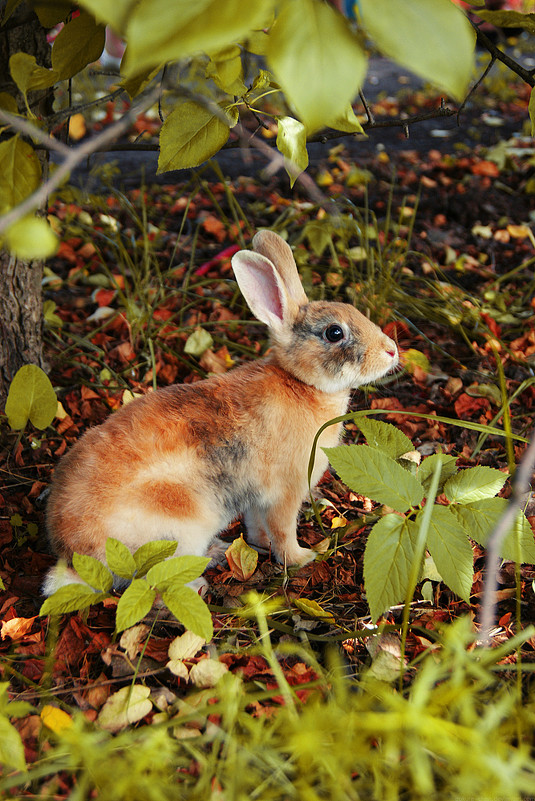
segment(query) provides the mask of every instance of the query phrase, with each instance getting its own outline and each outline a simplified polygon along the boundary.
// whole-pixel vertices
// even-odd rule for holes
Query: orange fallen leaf
[[[31,629],[36,616],[29,618],[15,617],[2,623],[0,634],[1,638],[4,639],[8,637],[15,641],[23,638]]]

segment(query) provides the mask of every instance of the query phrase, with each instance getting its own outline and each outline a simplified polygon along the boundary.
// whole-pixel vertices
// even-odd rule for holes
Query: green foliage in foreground
[[[451,801],[463,798],[519,800],[532,792],[535,779],[535,760],[532,752],[535,703],[506,686],[495,671],[496,663],[533,633],[533,628],[496,650],[475,649],[470,621],[466,617],[444,629],[440,648],[426,655],[406,696],[387,684],[365,676],[355,681],[332,653],[328,673],[319,668],[311,651],[292,645],[294,656],[309,662],[319,675],[305,704],[298,701],[280,671],[276,672],[278,687],[269,693],[247,684],[237,675],[226,672],[213,690],[194,691],[154,718],[152,724],[110,735],[76,713],[71,723],[43,736],[41,757],[24,772],[5,773],[0,780],[0,792],[14,793],[22,786],[37,793],[45,781],[49,796],[54,795],[55,776],[61,772],[62,782],[75,783],[68,799],[98,797],[100,801],[157,801],[174,799],[247,801],[251,799],[295,801],[339,801],[421,799]],[[254,595],[246,612],[256,617],[260,633],[258,648],[272,667],[276,656],[268,635],[267,603]],[[274,695],[285,697],[285,705],[272,707]],[[271,714],[263,714],[262,703],[267,703]]]
[[[159,593],[163,602],[176,618],[188,629],[208,641],[212,638],[213,630],[210,612],[206,604],[192,588],[186,585],[199,577],[207,566],[210,558],[191,556],[181,556],[171,558],[177,547],[176,541],[152,541],[141,546],[133,555],[122,542],[110,537],[106,542],[107,567],[92,556],[73,554],[73,567],[86,584],[72,583],[61,587],[45,600],[40,609],[40,615],[63,614],[84,609],[103,600],[108,597],[114,581],[114,575],[130,583],[119,599],[116,616],[116,630],[120,631],[133,626],[148,615]]]
[[[455,593],[468,602],[473,581],[473,555],[470,538],[484,547],[492,530],[504,512],[507,503],[505,499],[495,497],[507,480],[507,474],[493,468],[481,466],[458,471],[455,457],[439,453],[424,459],[421,464],[409,438],[393,425],[375,420],[359,419],[357,423],[369,445],[350,445],[323,449],[344,482],[353,490],[387,507],[384,514],[374,526],[368,538],[364,559],[364,581],[372,618],[376,620],[390,607],[405,600],[410,585],[414,562],[423,558],[425,548],[429,551],[439,576]],[[535,563],[535,544],[531,527],[520,509],[515,524],[501,545],[500,557],[520,563]],[[435,496],[430,490],[435,471],[440,473],[438,489],[446,498],[449,505],[435,504],[426,519],[424,498],[433,503]]]

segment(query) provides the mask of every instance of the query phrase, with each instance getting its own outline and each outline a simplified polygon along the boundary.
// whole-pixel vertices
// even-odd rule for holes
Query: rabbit
[[[105,561],[105,539],[115,537],[133,551],[146,542],[159,539],[177,540],[177,555],[204,555],[220,533],[237,517],[243,517],[249,542],[259,549],[269,549],[282,564],[302,566],[314,559],[317,553],[298,544],[296,530],[298,513],[309,488],[308,465],[314,436],[323,423],[346,412],[352,389],[380,378],[396,366],[398,359],[397,345],[366,317],[346,303],[307,300],[290,246],[274,232],[262,229],[253,237],[252,251],[242,250],[233,255],[232,264],[237,283],[252,313],[270,329],[271,347],[265,358],[192,384],[168,386],[136,399],[84,434],[56,467],[47,506],[47,525],[52,546],[57,555],[72,564],[73,551]],[[57,565],[47,574],[43,590],[48,595],[60,586],[82,580],[71,567]],[[314,487],[328,467],[327,457],[318,447],[310,484]],[[341,425],[332,425],[321,434],[319,446],[335,446],[340,440]]]

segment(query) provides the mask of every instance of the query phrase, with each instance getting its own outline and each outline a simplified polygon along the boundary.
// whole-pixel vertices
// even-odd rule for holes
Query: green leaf
[[[95,18],[99,22],[105,25],[109,24],[117,34],[124,34],[134,8],[138,4],[138,0],[98,0],[80,0],[79,5],[86,8]]]
[[[317,618],[334,624],[335,620],[332,613],[326,610],[314,600],[303,598],[294,598],[294,604],[300,612],[311,618]]]
[[[5,235],[7,249],[19,259],[26,261],[38,259],[47,259],[55,254],[59,245],[59,239],[45,219],[33,216],[26,216],[16,221],[6,230]]]
[[[365,445],[350,445],[323,449],[342,480],[353,490],[379,503],[384,504],[401,513],[405,512],[412,506],[417,506],[423,499],[423,487],[416,478],[388,456],[372,447]]]
[[[354,98],[365,77],[366,69],[366,58],[346,20],[329,5],[318,0],[285,0],[269,36],[267,55],[268,62],[284,92],[289,104],[295,108],[309,134],[346,115],[347,106]]]
[[[241,49],[236,45],[231,45],[211,55],[211,59],[206,69],[206,73],[207,77],[211,78],[220,89],[227,94],[237,96],[242,96],[247,92],[247,88],[243,82],[243,72],[241,56]]]
[[[9,67],[13,80],[23,95],[28,111],[31,116],[36,116],[29,110],[27,92],[45,89],[51,87],[58,79],[58,73],[54,70],[50,70],[37,64],[35,57],[25,52],[19,51],[11,56],[9,60]]]
[[[454,505],[450,507],[464,527],[466,534],[485,548],[490,535],[508,505],[508,501],[503,498],[487,498],[464,505]],[[520,509],[515,524],[505,537],[500,548],[499,554],[501,558],[521,563],[535,564],[535,543],[532,528],[523,513]]]
[[[130,73],[135,72],[170,61],[182,59],[199,52],[212,53],[244,39],[251,31],[263,28],[267,22],[274,0],[194,0],[175,0],[171,3],[166,0],[141,0],[129,15],[127,33],[129,47],[128,64]]]
[[[58,405],[56,394],[49,379],[42,369],[35,365],[23,365],[16,373],[10,386],[6,402],[5,409],[10,427],[15,430],[23,430],[29,420],[37,428],[42,430],[48,427],[54,418],[57,411]]]
[[[109,592],[113,584],[113,577],[107,567],[96,558],[83,554],[73,553],[73,567],[80,577],[84,581],[93,589],[103,592]]]
[[[70,20],[63,28],[55,39],[52,49],[52,66],[58,75],[60,80],[65,80],[75,75],[89,64],[99,59],[105,46],[105,26],[97,24],[93,16],[82,10],[79,15]]]
[[[152,586],[157,586],[160,591],[171,581],[176,585],[182,585],[194,580],[200,576],[206,568],[210,560],[208,557],[202,557],[187,555],[183,555],[165,560],[155,565],[148,571],[146,576],[148,583]]]
[[[41,167],[38,159],[31,145],[21,140],[18,134],[0,143],[0,213],[4,215],[9,209],[18,205],[29,195],[39,187],[41,180]]]
[[[162,592],[162,599],[174,616],[189,630],[203,638],[207,642],[211,641],[213,634],[213,627],[211,615],[207,605],[194,590],[189,587],[181,585],[172,587]]]
[[[387,514],[377,522],[370,532],[364,554],[364,584],[371,615],[374,622],[390,607],[404,600],[410,575],[412,561],[415,557],[417,530],[413,523],[404,518],[394,514]]]
[[[426,80],[443,89],[456,100],[462,100],[467,90],[474,64],[475,35],[465,14],[449,0],[361,0],[359,6],[365,28],[379,49],[386,55],[409,69]]]
[[[361,124],[355,114],[351,105],[349,103],[345,111],[345,112],[334,120],[329,120],[327,124],[328,127],[348,133],[360,133],[364,134],[365,132]]]
[[[446,482],[444,489],[446,496],[450,502],[465,504],[487,498],[493,497],[501,490],[509,475],[496,469],[484,466],[480,466],[460,471]]]
[[[417,478],[422,483],[425,492],[428,492],[437,462],[440,461],[442,466],[440,478],[439,491],[449,478],[457,473],[456,457],[445,454],[439,453],[430,456],[423,460],[417,471]]]
[[[284,163],[285,169],[290,179],[290,185],[293,186],[298,176],[307,168],[309,161],[306,143],[306,128],[302,123],[291,117],[280,117],[278,120],[278,129],[276,143],[279,150],[284,157]]]
[[[39,613],[42,616],[54,614],[63,614],[84,609],[91,605],[96,604],[108,597],[107,593],[94,592],[91,588],[79,583],[73,583],[59,588],[49,597],[42,603]]]
[[[451,507],[435,505],[431,515],[427,543],[427,547],[434,561],[437,570],[448,587],[464,600],[469,602],[473,579],[473,552],[464,527],[459,522]]]
[[[23,743],[20,735],[16,728],[11,724],[7,717],[0,715],[0,764],[6,768],[24,772],[27,770]]]
[[[214,343],[214,341],[210,333],[199,326],[188,338],[184,346],[184,352],[192,356],[200,357],[207,349],[211,348]]]
[[[33,0],[32,7],[38,18],[42,26],[46,28],[53,28],[61,22],[64,22],[72,11],[72,2],[69,0]]]
[[[109,537],[106,541],[106,561],[109,569],[116,575],[122,578],[131,579],[137,571],[137,564],[130,550],[121,542],[115,538]]]
[[[363,434],[368,444],[395,460],[404,454],[414,450],[414,447],[410,439],[400,430],[392,424],[372,419],[363,418],[357,420],[356,424]]]
[[[198,166],[209,159],[222,148],[228,139],[229,129],[237,120],[237,114],[226,124],[220,118],[196,103],[190,101],[186,101],[175,108],[168,116],[161,127],[160,136],[160,152],[157,172],[160,173],[172,170],[190,168]]]
[[[146,543],[138,548],[133,555],[137,568],[137,577],[139,578],[145,575],[151,567],[164,560],[169,558],[175,553],[178,543],[174,540],[155,540]]]
[[[535,34],[535,13],[523,13],[518,11],[508,10],[497,11],[483,10],[484,9],[474,12],[482,19],[499,28],[513,27],[518,28],[522,28],[532,35]]]
[[[134,625],[144,618],[150,611],[156,597],[156,593],[145,579],[134,579],[121,596],[118,603],[116,613],[116,630],[121,631]]]

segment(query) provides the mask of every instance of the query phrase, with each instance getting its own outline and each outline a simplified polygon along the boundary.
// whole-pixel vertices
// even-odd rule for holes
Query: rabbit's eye
[[[341,326],[336,324],[334,324],[327,327],[324,332],[324,336],[326,340],[332,343],[338,342],[344,338],[344,332]]]

